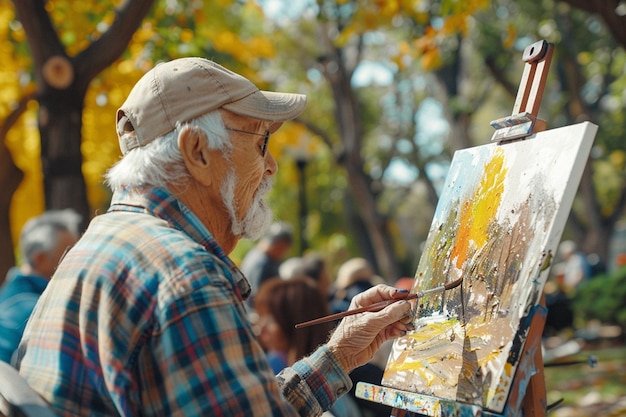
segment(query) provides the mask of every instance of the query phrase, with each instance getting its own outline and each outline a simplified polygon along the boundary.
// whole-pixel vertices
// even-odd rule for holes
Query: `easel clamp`
[[[490,140],[496,142],[521,138],[546,129],[547,123],[537,117],[554,48],[552,44],[542,40],[528,46],[524,51],[522,58],[526,63],[514,105],[512,115],[495,120],[490,123],[496,130]]]

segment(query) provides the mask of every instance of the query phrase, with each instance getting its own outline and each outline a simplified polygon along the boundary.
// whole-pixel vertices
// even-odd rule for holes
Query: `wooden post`
[[[524,417],[545,417],[547,410],[547,398],[542,351],[541,346],[543,332],[545,325],[546,316],[541,314],[535,314],[531,323],[531,326],[524,351],[524,354],[534,351],[534,357],[535,373],[530,379],[522,404],[522,413]],[[546,308],[545,294],[541,296],[540,306]]]

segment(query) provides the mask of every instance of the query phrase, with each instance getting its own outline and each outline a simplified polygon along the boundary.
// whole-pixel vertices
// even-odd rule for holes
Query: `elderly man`
[[[352,386],[347,372],[367,361],[385,340],[401,335],[411,328],[410,302],[400,301],[379,312],[355,316],[341,323],[326,343],[310,356],[274,376],[246,318],[244,302],[250,291],[249,283],[227,255],[241,238],[259,238],[273,218],[264,198],[270,187],[278,165],[267,149],[268,138],[283,122],[299,115],[305,107],[304,95],[259,91],[250,81],[210,61],[199,58],[185,58],[158,65],[139,81],[117,113],[117,130],[123,157],[107,174],[107,181],[114,193],[109,211],[94,218],[83,236],[62,261],[29,322],[19,350],[19,371],[61,416],[139,415],[152,416],[232,416],[319,415]],[[380,286],[356,299],[354,305],[365,305],[385,299],[405,297],[390,286]]]
[[[78,239],[81,216],[72,209],[51,210],[28,220],[21,230],[19,240],[19,248],[21,256],[21,265],[10,269],[6,280],[0,288],[0,360],[10,362],[18,345],[27,322],[41,294],[45,289],[56,268],[58,263],[65,251],[75,243]]]

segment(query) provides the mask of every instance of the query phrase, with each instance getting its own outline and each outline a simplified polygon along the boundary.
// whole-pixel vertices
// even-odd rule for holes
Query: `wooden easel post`
[[[554,46],[542,40],[527,47],[524,51],[522,58],[526,63],[523,72],[522,77],[511,116],[495,120],[490,123],[496,130],[490,140],[494,141],[503,141],[521,138],[545,130],[547,126],[546,122],[538,118],[538,113],[546,82],[549,69],[553,54]]]
[[[520,84],[511,116],[506,117],[490,122],[496,131],[492,137],[492,141],[504,141],[522,138],[546,129],[547,125],[545,121],[538,118],[538,114],[554,50],[554,46],[543,40],[526,47],[522,57],[525,64]],[[547,409],[547,397],[545,384],[543,360],[541,347],[542,335],[544,329],[547,310],[544,294],[534,312],[522,356],[532,355],[534,374],[530,379],[521,404],[523,417],[545,417]],[[513,390],[521,390],[519,379],[514,382]]]
[[[546,315],[547,311],[545,299],[545,295],[543,295],[539,305],[543,310],[534,314],[529,333],[523,353],[525,355],[533,355],[534,370],[535,374],[530,379],[522,404],[522,414],[526,417],[545,417],[547,409],[547,399],[541,341],[542,343],[542,336],[545,325]]]
[[[507,375],[499,379],[506,396],[498,400],[497,413],[482,405],[457,401],[453,398],[441,398],[389,386],[380,386],[364,382],[356,383],[356,397],[391,406],[391,417],[423,416],[452,417],[546,417],[547,405],[542,352],[542,336],[547,314],[544,296],[539,297],[534,293],[539,300],[532,299],[533,305],[526,305],[529,309],[521,319],[515,338],[516,350],[508,352],[516,355],[507,357],[507,365],[515,365]],[[524,49],[523,59],[526,63],[512,115],[490,122],[496,130],[492,138],[499,146],[515,148],[517,144],[509,143],[546,129],[547,123],[537,117],[553,53],[553,45],[541,40]],[[538,273],[546,269],[542,268]]]
[[[522,138],[546,129],[547,125],[545,121],[538,118],[538,113],[546,83],[549,69],[554,51],[554,46],[543,40],[529,46],[524,50],[522,58],[525,64],[520,84],[511,116],[506,117],[492,121],[491,125],[496,129],[491,140],[501,142]],[[513,393],[509,400],[507,411],[515,414],[519,412],[525,417],[545,417],[547,410],[547,400],[541,342],[546,318],[545,296],[542,295],[541,300],[532,313],[530,326],[522,354],[522,358],[532,363],[526,368],[531,368],[532,375],[528,381],[528,386],[524,387],[522,377],[517,374],[512,387]],[[407,413],[405,409],[393,408],[390,417],[405,417]],[[521,400],[516,394],[523,394]]]

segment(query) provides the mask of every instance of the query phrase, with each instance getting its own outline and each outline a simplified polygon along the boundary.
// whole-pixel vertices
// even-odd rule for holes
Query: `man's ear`
[[[184,126],[178,136],[178,146],[186,166],[192,177],[204,186],[209,186],[211,183],[211,175],[209,175],[209,169],[210,165],[209,160],[210,151],[208,147],[208,142],[203,131],[197,127],[189,126]]]

